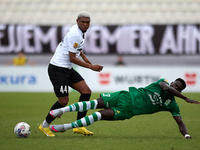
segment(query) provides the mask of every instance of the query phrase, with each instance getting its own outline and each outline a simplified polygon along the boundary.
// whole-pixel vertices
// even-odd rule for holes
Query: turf
[[[0,119],[1,117],[0,126],[0,149],[3,150],[46,150],[46,149],[53,150],[57,149],[58,150],[66,149],[81,150],[91,149],[96,150],[106,150],[104,149],[115,150],[131,149],[140,150],[199,150],[200,148],[200,105],[189,104],[180,99],[176,99],[180,107],[183,120],[187,127],[189,132],[194,139],[182,139],[182,136],[179,131],[176,123],[169,112],[162,112],[150,115],[136,116],[129,120],[121,121],[99,121],[86,128],[94,132],[95,136],[86,136],[75,134],[70,130],[63,133],[56,133],[56,137],[53,138],[45,137],[38,129],[39,124],[44,120],[50,107],[57,99],[53,93],[0,93]],[[30,137],[22,139],[15,136],[13,131],[16,124],[22,121],[29,123],[32,130]],[[54,124],[69,123],[74,121],[77,113],[71,112],[69,113],[65,113],[61,118],[54,121]],[[70,95],[70,104],[78,101],[79,94],[73,91]],[[200,100],[200,93],[185,93],[185,95],[193,99]],[[93,93],[91,99],[99,97],[99,93]],[[88,114],[94,113],[94,110],[89,110]]]

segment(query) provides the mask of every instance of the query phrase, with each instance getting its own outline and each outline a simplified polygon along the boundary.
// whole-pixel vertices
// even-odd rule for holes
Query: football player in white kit
[[[48,70],[49,77],[54,88],[55,93],[59,100],[52,106],[50,110],[59,109],[57,108],[65,107],[68,103],[69,99],[68,94],[68,86],[76,90],[81,94],[78,102],[85,101],[89,101],[91,95],[91,91],[85,81],[78,72],[73,69],[72,65],[74,64],[99,72],[104,68],[100,65],[93,65],[87,58],[84,54],[82,50],[84,45],[84,34],[90,26],[90,15],[85,11],[83,11],[78,14],[78,16],[76,20],[77,24],[76,24],[70,28],[68,33],[65,36],[62,42],[59,43],[49,65]],[[48,114],[43,123],[39,125],[39,130],[47,136],[51,137],[55,136],[49,128],[50,123],[55,119],[50,115],[48,110]],[[84,127],[74,128],[73,132],[76,133],[86,135],[93,135],[93,132],[89,131]],[[78,112],[77,116],[77,120],[82,118],[86,116],[87,111],[83,112]],[[78,58],[78,56],[82,56],[82,60]]]

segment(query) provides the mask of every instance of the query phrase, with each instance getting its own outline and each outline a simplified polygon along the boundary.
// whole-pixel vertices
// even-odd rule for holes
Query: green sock
[[[72,128],[74,128],[86,126],[90,125],[95,122],[101,120],[101,113],[100,112],[96,112],[91,115],[84,117],[83,118],[76,121],[72,123],[71,124]]]

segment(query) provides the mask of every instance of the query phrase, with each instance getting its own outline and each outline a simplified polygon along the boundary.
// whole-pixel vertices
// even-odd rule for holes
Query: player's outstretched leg
[[[87,126],[97,121],[101,120],[101,116],[102,117],[100,112],[96,112],[91,115],[84,117],[83,118],[76,121],[70,124],[56,125],[50,125],[50,127],[51,131],[56,132],[64,132],[69,129],[75,128],[79,128],[82,129],[82,133],[79,134],[89,135],[87,136],[92,135],[94,134],[90,133],[89,133],[87,129],[85,131],[84,128],[85,130],[84,126]]]
[[[77,111],[82,112],[86,111],[90,109],[96,109],[98,103],[97,100],[93,100],[91,101],[86,101],[75,103],[71,105],[67,106],[66,107],[53,110],[52,109],[49,113],[52,117],[56,118],[54,117],[60,116],[64,113],[66,112],[70,112]]]

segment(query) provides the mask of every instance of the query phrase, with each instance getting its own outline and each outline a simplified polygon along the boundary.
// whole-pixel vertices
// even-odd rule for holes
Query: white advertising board
[[[177,78],[182,78],[186,81],[187,85],[187,88],[183,91],[186,92],[200,92],[200,67],[191,67],[169,66],[153,66],[145,67],[141,66],[125,67],[112,67],[106,66],[108,67],[104,67],[103,71],[99,73],[93,72],[93,71],[82,68],[77,69],[79,70],[79,71],[83,76],[93,92],[112,92],[120,90],[128,90],[128,87],[132,86],[139,87],[143,87],[161,78],[165,78],[170,82],[174,81]]]
[[[25,66],[21,67],[9,66],[0,66],[0,92],[46,92],[53,91],[53,88],[49,79],[47,71],[47,66]]]
[[[92,91],[93,92],[112,92],[120,90],[128,90],[128,87],[133,86],[138,87],[142,87],[146,86],[152,82],[156,81],[161,78],[166,78],[170,82],[174,81],[177,78],[182,78],[187,82],[187,87],[183,92],[200,92],[200,67],[196,67],[166,66],[146,66],[144,67],[142,66],[124,67],[108,66],[104,66],[103,72],[95,72],[89,69],[84,68],[80,67],[76,67],[76,70],[81,74]],[[49,79],[47,71],[47,66],[27,66],[23,67],[5,66],[0,66],[0,92],[53,92],[53,88]]]

